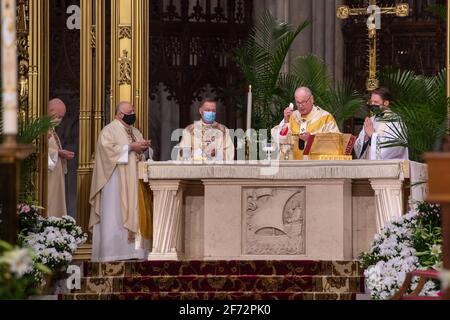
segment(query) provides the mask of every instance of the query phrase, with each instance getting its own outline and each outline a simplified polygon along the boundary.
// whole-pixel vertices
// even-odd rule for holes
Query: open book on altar
[[[311,136],[306,145],[303,155],[305,160],[352,160],[352,152],[357,138],[351,134],[333,133],[325,133],[323,134],[317,134]]]

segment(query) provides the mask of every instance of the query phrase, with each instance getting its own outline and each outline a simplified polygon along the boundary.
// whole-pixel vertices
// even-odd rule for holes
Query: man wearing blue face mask
[[[179,146],[178,160],[193,160],[234,161],[234,146],[228,128],[216,121],[217,108],[217,104],[216,100],[209,98],[205,98],[202,102],[199,112],[201,116],[201,120],[195,122],[184,130],[182,139]]]

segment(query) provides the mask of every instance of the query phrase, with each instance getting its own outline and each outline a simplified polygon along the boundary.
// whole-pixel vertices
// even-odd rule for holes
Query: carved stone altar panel
[[[305,254],[306,206],[305,188],[281,188],[245,188],[243,191],[243,243],[243,254],[250,255],[300,255]]]

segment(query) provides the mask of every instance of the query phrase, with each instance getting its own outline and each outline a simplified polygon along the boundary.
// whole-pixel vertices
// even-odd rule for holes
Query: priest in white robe
[[[394,116],[390,108],[390,103],[392,100],[391,94],[387,88],[382,87],[372,92],[370,104],[375,111],[376,115],[370,118],[365,119],[364,127],[357,140],[355,146],[355,151],[356,155],[359,159],[376,160],[409,160],[409,154],[407,147],[383,147],[383,143],[389,142],[398,137],[399,133],[402,134],[402,125],[397,121],[393,121]]]
[[[48,134],[48,188],[47,215],[50,217],[62,217],[67,215],[67,211],[65,189],[65,177],[67,173],[67,161],[73,160],[75,156],[74,152],[66,150],[63,147],[60,138],[53,127]],[[59,126],[66,114],[66,107],[63,101],[59,99],[53,99],[49,102],[48,109],[48,113],[56,127]]]
[[[103,129],[99,138],[96,152],[90,198],[91,210],[90,227],[93,232],[93,245],[92,260],[98,262],[105,262],[129,260],[139,260],[146,259],[150,250],[151,224],[151,217],[147,209],[152,210],[143,204],[144,193],[138,180],[138,162],[143,159],[143,154],[150,148],[150,141],[144,140],[142,134],[132,125],[137,121],[133,106],[127,102],[122,102],[116,107],[116,119]]]

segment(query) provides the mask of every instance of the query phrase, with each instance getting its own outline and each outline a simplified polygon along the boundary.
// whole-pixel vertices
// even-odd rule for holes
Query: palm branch
[[[279,83],[282,69],[289,51],[293,43],[297,37],[309,24],[309,22],[305,22],[296,27],[286,23],[278,21],[267,9],[262,14],[257,21],[249,37],[243,44],[240,49],[235,51],[235,58],[239,66],[246,81],[253,86],[254,118],[254,126],[256,129],[272,127],[279,119],[280,115],[279,110],[276,106],[276,102],[279,102],[282,95]]]
[[[358,92],[350,82],[345,82],[337,85],[335,89],[331,87],[327,90],[323,104],[323,108],[331,113],[335,118],[338,125],[342,128],[344,122],[348,119],[352,118],[361,108],[364,104],[364,98],[362,94]]]
[[[330,112],[335,118],[341,128],[344,121],[354,116],[357,111],[364,105],[363,95],[356,90],[350,82],[339,83],[334,88],[331,74],[330,74],[324,61],[313,55],[310,55],[300,58],[296,61],[293,69],[293,73],[296,80],[296,87],[303,86],[310,88],[314,95],[315,100],[315,104]]]
[[[409,147],[410,159],[414,161],[423,162],[423,154],[427,152],[438,150],[443,137],[446,133],[447,113],[450,102],[446,95],[446,71],[442,70],[439,74],[429,77],[419,75],[415,75],[412,71],[391,70],[384,70],[380,78],[386,85],[391,88],[394,96],[394,100],[391,109],[401,120],[399,128],[392,127],[392,133],[381,147],[391,147],[402,146]]]
[[[50,117],[48,116],[38,118],[19,122],[19,132],[17,136],[17,142],[24,144],[32,144],[41,136],[49,131],[54,126]],[[35,153],[21,163],[20,178],[20,200],[28,203],[30,200],[34,199],[36,187],[33,181],[33,173],[37,171],[38,156]]]
[[[51,118],[48,116],[44,116],[44,117],[33,119],[26,123],[19,123],[19,132],[17,138],[18,142],[25,144],[30,144],[34,142],[39,136],[49,131],[53,126]]]

